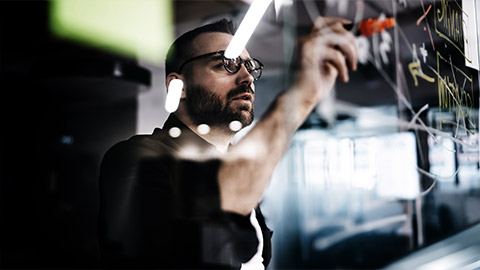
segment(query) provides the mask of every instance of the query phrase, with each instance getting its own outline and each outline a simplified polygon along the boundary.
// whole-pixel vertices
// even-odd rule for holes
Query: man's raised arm
[[[322,99],[332,88],[338,76],[344,82],[349,81],[348,70],[356,70],[357,50],[354,36],[344,28],[344,24],[351,23],[341,18],[319,17],[315,22],[309,35],[302,37],[298,40],[296,51],[297,55],[294,60],[295,68],[294,80],[287,90],[278,96],[261,119],[239,143],[231,147],[223,158],[218,177],[220,192],[221,206],[223,210],[247,215],[257,206],[270,180],[272,173],[288,147],[290,138]]]

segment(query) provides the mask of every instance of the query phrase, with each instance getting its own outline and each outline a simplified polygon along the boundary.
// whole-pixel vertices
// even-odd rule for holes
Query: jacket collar
[[[218,156],[220,153],[215,146],[211,144],[199,136],[188,127],[179,119],[174,114],[170,114],[163,126],[162,129],[156,128],[153,133],[153,136],[156,137],[161,136],[164,140],[166,135],[168,136],[173,148],[180,154],[187,154],[189,157],[198,155],[200,157],[212,157],[209,155],[214,155]],[[172,136],[172,132],[176,129],[180,130],[180,135],[177,137]]]

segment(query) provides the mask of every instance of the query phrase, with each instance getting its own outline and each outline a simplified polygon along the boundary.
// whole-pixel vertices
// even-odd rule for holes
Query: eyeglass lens
[[[243,62],[248,72],[252,75],[254,79],[258,79],[261,76],[262,72],[262,66],[257,59],[250,59],[244,60],[239,57],[235,59],[229,59],[224,57],[223,60],[224,66],[227,71],[231,73],[235,73],[239,71],[241,67],[241,66]]]
[[[223,60],[224,65],[228,72],[233,73],[237,73],[241,66],[241,61],[239,58],[235,59],[229,59],[224,57]]]
[[[260,77],[262,73],[262,66],[257,60],[253,59],[249,59],[245,61],[245,65],[250,74],[256,79],[260,78]]]

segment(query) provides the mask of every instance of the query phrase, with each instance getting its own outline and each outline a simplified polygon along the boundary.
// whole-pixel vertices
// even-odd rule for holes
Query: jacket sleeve
[[[101,201],[99,219],[100,250],[102,263],[107,267],[141,268],[145,267],[168,268],[211,268],[238,269],[242,262],[248,261],[256,252],[258,241],[248,217],[220,210],[217,176],[220,161],[216,160],[201,161],[177,160],[170,155],[162,155],[150,148],[124,142],[116,145],[105,154],[100,171],[100,195]]]

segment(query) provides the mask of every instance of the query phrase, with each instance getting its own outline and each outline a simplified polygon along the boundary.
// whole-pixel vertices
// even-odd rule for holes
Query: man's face
[[[207,124],[211,126],[228,126],[230,122],[236,120],[241,122],[243,126],[247,126],[252,123],[254,115],[254,91],[253,78],[243,65],[237,73],[233,74],[227,72],[223,67],[221,59],[218,54],[214,56],[203,58],[196,61],[192,62],[191,75],[186,77],[186,96],[185,101],[190,116],[196,124]],[[232,37],[230,34],[214,32],[216,33],[205,33],[200,35],[194,40],[195,56],[226,49]],[[245,49],[240,56],[244,59],[251,58]]]

